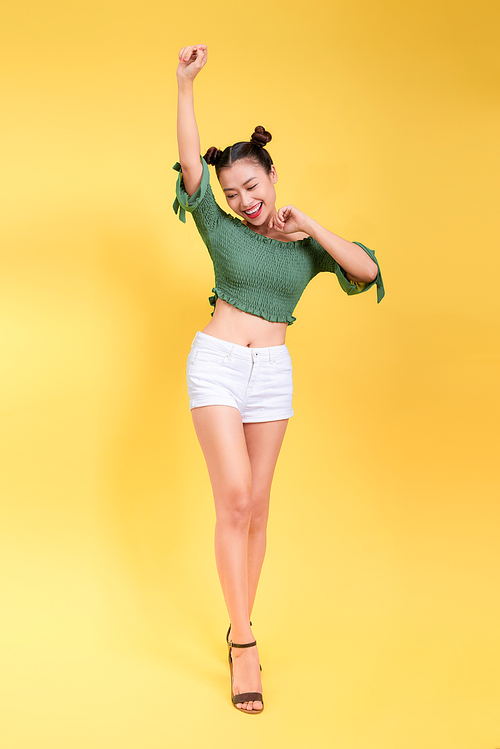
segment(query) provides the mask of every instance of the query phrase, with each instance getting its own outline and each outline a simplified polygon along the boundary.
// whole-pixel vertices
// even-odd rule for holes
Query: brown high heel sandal
[[[230,624],[226,634],[226,640],[229,650],[230,645],[229,644],[229,634],[231,630],[231,624]],[[263,665],[259,664],[261,672],[262,672],[262,666]],[[250,626],[253,626],[251,620],[250,622]]]
[[[263,697],[261,693],[253,692],[234,695],[233,690],[233,681],[234,677],[233,672],[233,663],[231,654],[231,650],[233,647],[242,648],[246,648],[256,646],[257,642],[255,641],[244,644],[236,644],[229,640],[228,639],[229,652],[228,656],[231,678],[231,699],[236,709],[243,713],[254,714],[258,714],[262,712],[264,708]],[[262,702],[262,708],[259,710],[248,710],[241,708],[237,708],[237,705],[248,701],[258,701]]]

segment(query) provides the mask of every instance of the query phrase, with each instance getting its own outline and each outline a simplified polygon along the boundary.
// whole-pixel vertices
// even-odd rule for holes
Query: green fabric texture
[[[291,325],[297,319],[292,314],[306,286],[319,272],[331,272],[335,274],[343,291],[350,295],[363,293],[373,286],[377,286],[377,304],[381,301],[385,293],[379,266],[374,252],[359,242],[355,242],[371,257],[378,267],[377,277],[372,282],[364,284],[351,283],[347,278],[343,269],[325,249],[312,237],[292,242],[285,242],[258,234],[234,217],[222,210],[216,201],[211,188],[208,165],[200,156],[203,168],[202,180],[198,189],[192,196],[188,195],[183,184],[181,166],[178,162],[172,168],[179,172],[176,185],[176,198],[172,207],[181,221],[186,222],[185,212],[191,213],[199,233],[207,248],[214,266],[215,282],[209,301],[214,308],[217,298],[221,298],[236,308],[274,322],[286,322]]]

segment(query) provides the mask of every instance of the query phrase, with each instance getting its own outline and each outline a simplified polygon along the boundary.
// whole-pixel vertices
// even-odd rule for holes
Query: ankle
[[[243,627],[237,628],[232,626],[229,635],[229,643],[233,642],[239,644],[245,644],[249,643],[254,642],[255,638],[253,633],[249,626],[249,625]]]

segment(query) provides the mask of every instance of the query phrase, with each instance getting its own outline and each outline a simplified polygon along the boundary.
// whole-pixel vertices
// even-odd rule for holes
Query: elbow
[[[367,269],[366,274],[366,281],[370,283],[374,281],[377,277],[378,273],[378,267],[375,262],[371,261],[370,267]]]
[[[352,243],[356,248],[358,268],[358,272],[356,274],[356,280],[365,283],[372,283],[377,278],[379,270],[376,262],[370,256],[369,251],[361,245],[364,251],[360,251],[358,243]]]

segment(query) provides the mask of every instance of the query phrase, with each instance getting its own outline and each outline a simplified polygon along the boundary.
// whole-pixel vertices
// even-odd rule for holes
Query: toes
[[[259,701],[250,701],[252,702],[247,702],[243,704],[243,709],[244,709],[250,712],[255,711],[260,711],[262,708],[262,703]]]
[[[241,710],[248,711],[246,712],[258,711],[262,710],[262,702],[258,701],[251,701],[249,702],[239,703],[235,703],[236,707]]]

